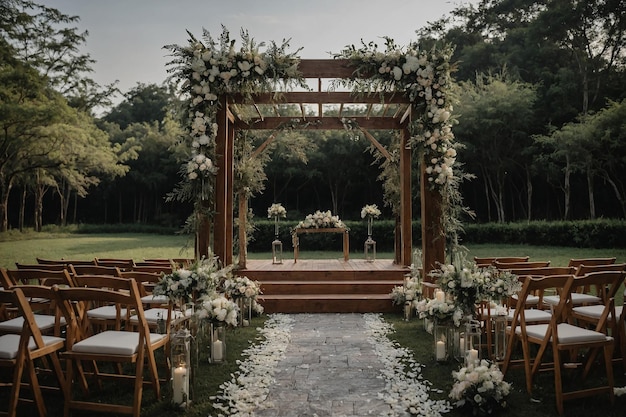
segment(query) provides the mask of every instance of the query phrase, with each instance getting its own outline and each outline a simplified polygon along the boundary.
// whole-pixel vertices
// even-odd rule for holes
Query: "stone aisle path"
[[[377,397],[385,389],[385,380],[380,377],[381,364],[367,338],[365,330],[365,320],[363,314],[295,314],[290,343],[285,353],[285,357],[278,363],[275,375],[276,382],[270,389],[268,400],[273,403],[272,409],[260,410],[254,414],[259,417],[357,417],[382,415],[390,407]]]

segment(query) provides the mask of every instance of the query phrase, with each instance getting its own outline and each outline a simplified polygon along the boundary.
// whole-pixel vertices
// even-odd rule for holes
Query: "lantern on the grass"
[[[221,322],[211,322],[210,327],[209,359],[209,363],[221,363],[225,361],[226,357],[226,332],[225,325]]]
[[[466,322],[465,333],[465,365],[475,364],[479,362],[480,358],[481,344],[482,332],[481,323],[476,320],[469,320]]]
[[[282,252],[283,250],[283,246],[282,242],[278,239],[275,239],[272,243],[272,263],[275,264],[282,264],[283,262],[283,256]]]
[[[188,329],[179,329],[172,337],[171,344],[172,389],[172,401],[176,404],[185,407],[191,403],[191,375],[192,371],[191,360],[191,348],[192,336]]]

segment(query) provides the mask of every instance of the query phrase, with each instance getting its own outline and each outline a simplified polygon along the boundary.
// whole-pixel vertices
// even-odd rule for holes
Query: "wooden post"
[[[425,277],[427,278],[430,271],[439,267],[438,265],[445,263],[445,234],[441,219],[442,211],[441,207],[442,201],[442,197],[439,191],[430,189],[427,175],[425,171],[426,165],[426,161],[422,159],[421,168],[421,178],[420,182],[421,198],[421,216],[423,265]]]
[[[411,195],[411,149],[407,144],[410,136],[408,130],[406,128],[401,129],[400,150],[400,197],[401,195],[400,208],[401,238],[401,265],[406,266],[410,266],[412,262],[412,218]]]
[[[229,265],[233,263],[234,237],[234,148],[235,132],[234,125],[227,120],[227,143],[225,156],[226,160],[225,164],[227,180],[225,190],[225,238],[224,257],[222,258],[224,265]]]
[[[246,192],[242,190],[238,195],[239,225],[238,229],[239,251],[239,259],[238,264],[240,268],[244,269],[246,268],[247,254],[247,240],[246,235],[247,219],[248,203],[247,199]]]
[[[228,178],[228,154],[227,154],[229,134],[229,123],[227,113],[228,100],[224,97],[220,99],[219,108],[217,112],[217,119],[218,129],[216,137],[216,159],[215,163],[218,169],[216,177],[215,195],[214,240],[214,253],[225,265],[226,259],[226,229],[227,201],[226,194]]]
[[[195,246],[194,255],[196,260],[202,259],[203,257],[208,258],[210,249],[211,222],[204,212],[209,210],[208,202],[202,201],[202,211],[198,215],[198,225],[195,238]]]

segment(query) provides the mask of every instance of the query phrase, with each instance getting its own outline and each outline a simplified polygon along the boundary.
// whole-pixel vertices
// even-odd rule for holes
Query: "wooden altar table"
[[[294,263],[296,263],[299,255],[299,234],[320,233],[343,233],[343,251],[344,261],[349,261],[349,236],[348,229],[344,228],[296,228],[294,232],[293,238],[294,256]]]

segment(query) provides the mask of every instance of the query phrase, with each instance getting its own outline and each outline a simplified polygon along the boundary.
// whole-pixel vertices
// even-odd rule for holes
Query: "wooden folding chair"
[[[114,266],[92,265],[76,265],[70,264],[69,267],[70,272],[73,276],[82,275],[101,275],[119,277],[121,272],[119,268]]]
[[[573,306],[571,314],[572,319],[576,320],[578,324],[589,327],[597,331],[602,332],[613,337],[615,341],[614,353],[619,353],[618,357],[614,358],[614,362],[621,362],[626,372],[626,339],[624,333],[624,318],[625,314],[623,305],[615,306],[613,310],[607,309],[606,305],[610,300],[616,296],[618,290],[623,283],[626,276],[626,272],[622,271],[599,271],[590,273],[575,279],[574,285],[585,288],[590,287],[595,287],[596,293],[602,294],[603,304],[580,306]]]
[[[71,264],[76,265],[95,265],[95,259],[85,260],[80,260],[76,259],[72,260],[62,258],[60,259],[46,259],[37,257],[36,259],[38,264],[62,264],[67,265]]]
[[[30,403],[34,404],[40,417],[45,417],[47,413],[41,389],[52,389],[63,392],[67,396],[65,378],[57,354],[65,345],[65,340],[59,337],[42,335],[37,325],[26,296],[19,287],[7,290],[0,290],[0,304],[18,309],[22,323],[22,330],[17,334],[5,334],[0,337],[0,366],[13,368],[13,382],[1,385],[11,388],[6,415],[13,417],[17,416],[17,407],[20,402]],[[58,383],[58,387],[41,386],[38,377],[38,371],[35,365],[35,360],[44,359],[51,364]],[[32,398],[21,397],[22,388],[28,388],[31,392]],[[41,290],[51,292],[48,287]],[[19,415],[25,415],[21,411]]]
[[[135,417],[140,417],[141,404],[144,384],[153,387],[156,398],[160,398],[160,385],[154,352],[168,343],[169,339],[167,334],[150,333],[140,299],[140,292],[135,280],[111,277],[99,277],[103,279],[120,281],[116,284],[110,283],[109,287],[119,288],[118,290],[84,287],[64,288],[54,287],[59,303],[68,323],[66,342],[66,349],[60,356],[66,360],[66,390],[70,394],[66,397],[64,409],[66,417],[74,409],[101,412],[129,414]],[[128,326],[123,330],[108,330],[98,333],[92,332],[91,320],[83,306],[92,302],[116,304],[123,308],[135,311],[138,321],[134,331]],[[106,403],[100,398],[92,398],[83,364],[92,364],[94,377],[99,381],[106,379],[120,380],[130,382],[134,386],[132,405]],[[101,371],[94,363],[108,362],[114,365],[129,364],[134,365],[132,374],[108,373]],[[74,397],[72,388],[73,382],[77,382],[89,398],[80,401]],[[149,370],[149,380],[144,381],[144,362]]]
[[[493,265],[496,260],[502,263],[513,263],[526,262],[529,260],[529,256],[511,257],[478,257],[474,256],[474,262],[480,267],[484,267]]]
[[[123,271],[128,271],[132,270],[135,265],[134,259],[114,258],[95,258],[95,264],[101,266],[116,267]]]
[[[161,264],[155,265],[157,264],[154,265],[136,266],[131,270],[141,272],[164,273],[168,274],[172,273],[173,269],[171,264],[169,265],[165,264]]]
[[[17,269],[27,269],[44,270],[57,271],[65,269],[67,269],[67,265],[63,264],[25,264],[17,262],[15,264]]]
[[[577,267],[581,265],[585,265],[589,266],[596,265],[606,265],[615,263],[616,259],[615,257],[607,257],[601,258],[600,256],[596,258],[583,258],[575,259],[573,258],[569,260],[568,266],[573,267]]]
[[[522,268],[533,268],[546,267],[550,266],[550,261],[536,261],[514,262],[503,262],[499,260],[495,260],[493,264],[497,269],[502,270],[508,270]]]
[[[513,330],[510,336],[519,339],[522,345],[527,392],[532,395],[532,382],[537,372],[550,370],[554,371],[554,380],[557,412],[563,415],[565,401],[572,399],[601,394],[608,394],[610,401],[614,402],[614,387],[612,363],[613,339],[598,331],[582,328],[569,323],[571,304],[570,293],[575,279],[573,275],[557,275],[526,279],[522,293],[527,294],[533,291],[544,291],[551,289],[559,292],[561,296],[557,305],[553,307],[552,318],[548,324],[529,324],[525,319],[524,309],[517,310],[511,326]],[[562,372],[566,369],[584,369],[581,376],[583,380],[588,376],[598,351],[602,351],[606,372],[606,384],[590,388],[582,388],[564,392]],[[586,358],[582,364],[578,363],[578,357],[568,357],[569,353],[587,352]],[[509,351],[503,365],[503,372],[506,372],[510,362]],[[552,352],[552,362],[544,360],[548,351]],[[531,351],[531,345],[537,345],[537,351],[533,358]],[[610,310],[613,305],[612,299],[604,306]],[[576,382],[577,378],[572,378],[568,380]]]

